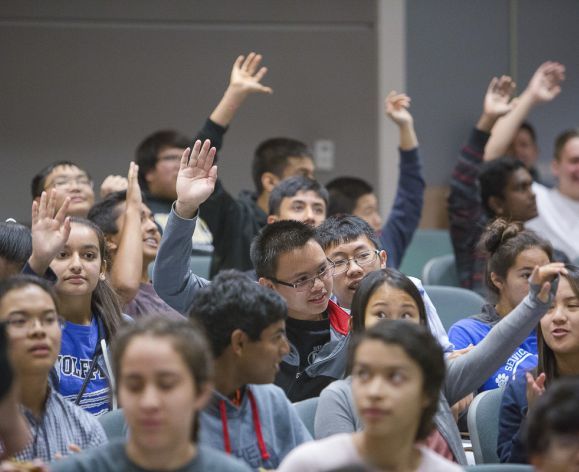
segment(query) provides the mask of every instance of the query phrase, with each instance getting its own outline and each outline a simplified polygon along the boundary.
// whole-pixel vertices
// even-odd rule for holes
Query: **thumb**
[[[550,282],[545,282],[542,286],[540,292],[539,291],[538,297],[541,302],[546,303],[548,300],[551,284]]]

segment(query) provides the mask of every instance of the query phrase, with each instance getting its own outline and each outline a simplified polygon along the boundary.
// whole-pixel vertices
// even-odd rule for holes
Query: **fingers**
[[[55,220],[57,220],[61,225],[64,221],[71,201],[70,197],[66,197],[62,205],[55,216]]]
[[[69,444],[68,447],[69,451],[74,452],[72,453],[77,453],[81,452],[81,448],[76,444]]]
[[[36,200],[34,200],[32,204],[32,212],[31,210],[32,216],[32,225],[35,225],[37,222],[39,218],[39,202]]]
[[[62,229],[63,238],[65,242],[68,241],[69,235],[70,237],[71,227],[71,222],[70,217],[66,217],[63,224]]]
[[[47,209],[47,217],[52,218],[56,211],[56,190],[52,189],[50,192],[48,200]]]
[[[187,168],[190,156],[192,151],[191,148],[187,147],[183,152],[180,162],[180,171],[181,171]]]
[[[233,69],[240,69],[242,66],[245,56],[241,55],[239,55],[235,61],[233,67]]]

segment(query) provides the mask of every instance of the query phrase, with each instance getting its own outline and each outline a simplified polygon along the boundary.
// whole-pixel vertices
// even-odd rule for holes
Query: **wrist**
[[[224,94],[223,100],[228,106],[238,108],[245,100],[249,94],[249,91],[237,85],[229,85]]]
[[[498,116],[491,115],[483,112],[477,123],[476,128],[482,131],[486,132],[490,132],[494,125],[498,119]]]
[[[191,219],[195,217],[198,210],[198,206],[190,203],[182,202],[178,200],[175,203],[175,213],[180,217],[184,219]]]
[[[43,276],[49,266],[52,259],[45,258],[37,256],[33,253],[28,260],[28,264],[32,271],[39,276]]]

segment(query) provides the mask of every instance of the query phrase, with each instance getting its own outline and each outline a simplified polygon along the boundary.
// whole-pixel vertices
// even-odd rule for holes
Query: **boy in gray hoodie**
[[[190,311],[190,316],[202,325],[207,335],[215,360],[215,386],[210,403],[200,415],[200,443],[226,452],[243,460],[253,468],[275,469],[291,450],[302,443],[311,440],[311,436],[281,389],[272,383],[282,360],[290,351],[285,331],[287,308],[283,299],[275,292],[257,284],[244,274],[234,270],[221,272],[210,285],[198,291]]]

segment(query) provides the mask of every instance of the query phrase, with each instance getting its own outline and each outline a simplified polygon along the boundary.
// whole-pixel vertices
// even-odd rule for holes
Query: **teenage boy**
[[[350,215],[336,215],[330,217],[316,229],[316,239],[325,252],[327,258],[333,262],[335,267],[333,281],[333,298],[342,309],[349,312],[355,292],[364,276],[371,272],[386,267],[388,255],[385,251],[379,249],[379,241],[372,227],[363,219]],[[445,351],[449,352],[453,349],[435,308],[419,279],[409,277],[417,287],[424,301],[430,330],[437,339]]]
[[[332,291],[332,277],[333,267],[314,238],[314,229],[306,224],[294,221],[279,221],[266,226],[252,247],[252,256],[260,283],[277,291],[288,303],[288,336],[291,346],[291,351],[282,364],[276,383],[283,387],[291,401],[296,401],[318,395],[329,382],[342,376],[345,368],[346,346],[349,316],[334,303],[328,300]],[[197,140],[190,156],[188,151],[183,154],[177,184],[178,198],[171,213],[162,240],[154,270],[154,287],[162,298],[180,312],[185,312],[194,300],[198,290],[209,283],[192,273],[186,263],[191,245],[190,236],[194,228],[197,210],[201,204],[212,192],[216,179],[217,170],[213,163],[215,151],[207,140],[203,145]]]
[[[64,160],[54,162],[45,167],[34,176],[31,182],[31,191],[33,200],[39,202],[43,191],[49,192],[50,190],[54,190],[56,197],[56,208],[61,208],[67,196],[71,200],[67,210],[67,216],[71,216],[86,217],[90,209],[94,203],[95,198],[92,179],[88,173],[73,162]]]
[[[295,176],[283,180],[273,189],[269,198],[269,213],[267,221],[270,224],[277,221],[286,220],[293,220],[300,221],[311,226],[318,226],[325,220],[326,216],[329,196],[327,190],[317,181],[308,177],[300,176]]]
[[[452,173],[448,203],[450,233],[456,259],[456,266],[461,286],[477,292],[486,297],[484,278],[486,267],[486,256],[476,248],[481,235],[488,221],[498,216],[522,222],[526,222],[537,216],[537,208],[531,175],[522,162],[510,157],[505,157],[483,164],[483,157],[485,146],[498,119],[512,108],[510,98],[514,87],[511,77],[504,76],[499,79],[493,78],[487,90],[484,100],[483,112],[465,147],[461,151],[459,159]],[[565,255],[559,253],[555,256],[555,260],[566,260]]]
[[[242,459],[253,468],[276,469],[285,456],[295,447],[312,438],[282,390],[272,384],[283,358],[290,352],[285,329],[287,310],[285,302],[278,294],[257,284],[238,271],[226,271],[219,274],[210,285],[198,291],[190,311],[190,316],[201,324],[208,338],[215,361],[215,386],[211,400],[200,416],[200,443],[226,452]]]
[[[421,217],[425,184],[421,171],[421,165],[418,149],[418,142],[414,128],[412,116],[408,110],[410,103],[410,98],[404,94],[398,94],[392,90],[385,100],[386,115],[399,127],[399,138],[400,170],[395,200],[386,222],[382,226],[382,218],[379,212],[377,198],[371,186],[363,180],[355,177],[339,177],[326,184],[330,195],[329,216],[340,214],[352,214],[365,220],[374,229],[380,240],[380,247],[388,251],[387,266],[398,268],[417,228]]]
[[[181,315],[163,301],[156,293],[149,279],[148,266],[156,257],[161,237],[151,211],[142,201],[141,193],[137,177],[138,167],[131,162],[128,177],[128,189],[110,194],[102,201],[93,206],[88,215],[88,219],[94,222],[104,233],[107,243],[107,247],[113,259],[110,269],[110,281],[121,301],[124,313],[134,318],[152,314],[159,314],[182,320]]]

